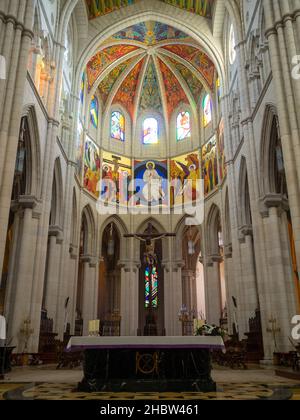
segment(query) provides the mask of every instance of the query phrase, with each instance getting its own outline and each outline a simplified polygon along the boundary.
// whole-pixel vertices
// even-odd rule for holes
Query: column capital
[[[185,266],[185,262],[183,261],[163,261],[162,264],[162,268],[168,273],[173,272],[177,272]]]
[[[245,243],[245,240],[247,236],[253,236],[253,229],[251,225],[244,225],[240,227],[239,226],[238,233],[238,238],[240,243]]]
[[[139,261],[121,260],[118,263],[118,267],[122,269],[127,273],[129,272],[133,272],[135,273],[141,268],[141,264]]]
[[[78,246],[71,244],[70,243],[69,250],[70,258],[73,260],[77,260],[78,258]]]
[[[289,209],[289,202],[287,198],[281,194],[272,193],[268,193],[270,194],[267,194],[259,200],[261,217],[266,218],[270,217],[269,216],[269,210],[272,208],[276,208],[280,211],[288,211]]]
[[[219,263],[223,262],[223,256],[216,254],[215,254],[206,257],[206,265],[209,267],[213,267],[215,263]]]
[[[13,211],[17,211],[20,209],[27,209],[25,208],[36,209],[41,203],[41,202],[36,196],[30,195],[21,195],[17,200],[13,200],[11,204],[11,210]]]
[[[91,255],[87,255],[88,254],[84,255],[80,255],[80,261],[84,263],[91,263],[93,258]]]
[[[224,250],[224,255],[226,259],[231,259],[232,257],[233,248],[232,247],[232,243],[225,245]]]

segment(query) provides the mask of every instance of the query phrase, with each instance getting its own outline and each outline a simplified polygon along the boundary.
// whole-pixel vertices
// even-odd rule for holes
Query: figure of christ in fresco
[[[155,163],[153,162],[148,162],[146,166],[147,169],[144,174],[143,179],[145,185],[143,189],[143,194],[146,200],[150,203],[153,201],[157,201],[164,200],[165,198],[165,194],[162,187],[162,179],[159,175],[155,168]]]

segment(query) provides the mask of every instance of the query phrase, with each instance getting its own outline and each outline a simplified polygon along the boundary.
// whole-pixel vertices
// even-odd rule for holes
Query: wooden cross
[[[149,223],[146,232],[142,234],[125,234],[124,237],[127,238],[135,238],[146,243],[148,246],[154,239],[154,241],[167,237],[176,237],[176,234],[172,233],[162,233],[164,234],[154,232],[153,227],[151,223]]]

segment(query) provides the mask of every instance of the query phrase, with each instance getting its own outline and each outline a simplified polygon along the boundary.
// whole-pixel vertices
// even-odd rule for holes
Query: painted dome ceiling
[[[93,19],[107,14],[119,9],[139,2],[141,0],[86,0],[88,12],[89,19]],[[214,2],[216,0],[159,0],[171,5],[199,15],[208,18],[212,17]]]
[[[182,32],[167,25],[156,22],[146,22],[128,28],[116,34],[105,42],[89,62],[86,69],[87,75],[88,93],[94,92],[100,99],[104,108],[113,104],[120,104],[128,111],[133,118],[141,111],[152,109],[170,117],[175,109],[182,103],[189,104],[195,109],[199,101],[203,88],[208,91],[214,90],[215,70],[214,65],[207,55],[197,47],[194,41]]]

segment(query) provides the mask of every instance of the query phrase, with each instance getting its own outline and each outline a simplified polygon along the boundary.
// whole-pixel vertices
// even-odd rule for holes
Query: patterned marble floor
[[[272,385],[247,383],[238,384],[234,383],[219,384],[217,393],[160,393],[93,393],[89,394],[73,392],[77,384],[56,383],[24,384],[6,384],[4,383],[0,384],[0,400],[18,400],[22,399],[37,400],[103,400],[107,401],[146,400],[174,401],[187,400],[280,400],[300,400],[300,386],[283,385],[281,381],[277,384],[272,382]]]

